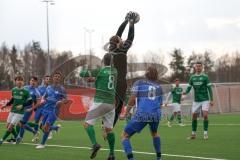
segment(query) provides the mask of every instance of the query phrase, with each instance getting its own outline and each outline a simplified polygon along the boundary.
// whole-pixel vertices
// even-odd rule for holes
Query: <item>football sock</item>
[[[18,135],[14,127],[12,130],[12,133],[15,139],[16,139]]]
[[[49,134],[49,132],[44,132],[41,143],[42,145],[46,145],[45,144],[48,138]]]
[[[197,128],[197,120],[192,120],[192,131],[195,132],[196,132]]]
[[[124,139],[122,142],[123,147],[126,154],[129,160],[133,160],[133,157],[131,144],[129,139]]]
[[[20,130],[20,126],[18,124],[16,127],[16,134],[18,135]]]
[[[181,114],[177,114],[177,118],[179,123],[182,123],[181,118]]]
[[[38,123],[35,123],[34,130],[37,131],[38,131],[39,127]]]
[[[4,134],[2,139],[3,141],[7,139],[7,137],[12,133],[8,131],[7,130]]]
[[[97,144],[95,135],[95,131],[93,126],[90,125],[85,129],[91,141],[92,145],[93,145]]]
[[[170,122],[172,122],[174,119],[174,114],[172,114],[170,118]]]
[[[205,120],[203,121],[204,131],[208,131],[208,127],[209,121],[207,120]]]
[[[161,157],[161,140],[159,136],[158,137],[154,137],[153,139],[153,143],[156,153],[157,159],[160,159]]]
[[[34,127],[35,125],[35,123],[31,122],[26,123],[31,127]]]
[[[19,133],[19,137],[23,138],[24,133],[25,131],[23,127],[21,127]]]
[[[110,155],[114,155],[114,151],[115,139],[115,134],[111,132],[107,134],[107,138],[109,146],[110,151]]]
[[[51,130],[58,131],[59,127],[60,126],[51,126],[51,128],[50,126]]]
[[[24,130],[25,129],[30,132],[34,134],[36,133],[32,127],[31,127],[27,124],[25,124],[24,126]]]

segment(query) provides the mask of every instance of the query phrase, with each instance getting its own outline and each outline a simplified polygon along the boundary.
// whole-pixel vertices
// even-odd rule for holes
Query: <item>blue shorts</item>
[[[145,126],[148,125],[149,125],[149,128],[151,132],[157,132],[159,124],[159,121],[149,122],[142,122],[135,120],[137,119],[133,119],[131,120],[130,120],[128,124],[126,126],[124,130],[130,137],[137,132],[138,133],[140,133]]]
[[[35,115],[34,118],[35,122],[39,122],[41,118],[43,115],[43,108],[41,108],[43,107],[39,108],[35,111]]]
[[[24,114],[24,115],[21,121],[20,122],[24,124],[26,124],[29,120],[32,114],[32,111],[30,112],[25,111]]]
[[[51,126],[54,124],[57,119],[57,117],[54,111],[43,111],[43,116],[42,125],[49,124]]]

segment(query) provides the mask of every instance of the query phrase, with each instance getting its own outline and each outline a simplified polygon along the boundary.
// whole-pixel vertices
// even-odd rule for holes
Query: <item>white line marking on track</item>
[[[180,155],[166,154],[162,154],[163,156],[172,157],[188,158],[193,159],[211,160],[228,160],[226,159],[213,158],[203,157],[194,156]],[[55,145],[45,145],[48,147],[52,147],[67,148],[82,149],[92,150],[91,149],[90,147],[71,146]],[[156,153],[147,152],[133,151],[133,153],[137,154],[152,155],[156,155]],[[28,143],[23,143],[21,144],[35,146],[38,144]],[[109,149],[101,148],[102,151],[109,151]],[[117,152],[125,152],[122,150],[114,150]]]

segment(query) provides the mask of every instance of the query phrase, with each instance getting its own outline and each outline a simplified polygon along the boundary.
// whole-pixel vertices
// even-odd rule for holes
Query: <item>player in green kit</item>
[[[92,77],[89,77],[88,81],[91,82],[95,81],[96,91],[94,98],[94,102],[92,106],[90,106],[90,107],[87,114],[84,125],[86,131],[91,141],[93,146],[92,153],[90,157],[92,159],[96,157],[98,151],[101,147],[97,142],[96,140],[94,128],[93,126],[98,118],[102,118],[103,126],[107,136],[106,138],[109,144],[110,153],[109,154],[108,160],[113,160],[115,159],[114,154],[115,136],[113,132],[113,127],[115,112],[114,101],[115,103],[115,94],[116,82],[117,70],[113,67],[111,66],[112,56],[111,54],[105,54],[103,59],[104,67],[103,67],[96,71],[96,70],[91,73]]]
[[[192,87],[193,87],[194,91],[194,100],[192,108],[192,133],[189,139],[194,139],[196,138],[197,122],[197,116],[199,111],[201,110],[203,111],[203,115],[204,121],[203,120],[204,134],[204,138],[205,140],[208,139],[208,123],[209,123],[208,119],[208,115],[209,107],[212,106],[213,106],[213,95],[211,86],[212,86],[207,75],[203,73],[202,74],[203,66],[201,62],[197,62],[195,65],[195,69],[196,73],[191,76],[189,80],[189,85],[186,90],[184,94],[184,95],[189,93]]]
[[[12,97],[10,101],[4,106],[3,105],[2,109],[12,105],[12,107],[7,119],[7,130],[0,141],[0,146],[12,132],[12,134],[13,134],[16,139],[17,135],[17,134],[14,128],[14,126],[18,124],[22,118],[24,113],[24,107],[30,105],[31,105],[32,102],[29,91],[23,88],[23,77],[19,76],[18,75],[15,79],[16,87],[15,86],[12,90]]]
[[[173,108],[173,113],[170,118],[168,122],[168,127],[171,127],[171,124],[174,119],[174,117],[177,117],[177,119],[179,123],[180,126],[186,126],[182,123],[181,112],[181,104],[183,89],[179,84],[179,79],[175,79],[175,85],[171,90],[171,91],[168,95],[166,99],[165,107],[169,107]],[[168,104],[168,100],[170,96],[171,94],[172,96],[172,103],[170,104]]]

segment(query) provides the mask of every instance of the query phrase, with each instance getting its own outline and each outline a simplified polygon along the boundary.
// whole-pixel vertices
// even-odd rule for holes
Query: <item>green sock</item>
[[[205,120],[203,121],[204,131],[208,131],[208,127],[209,121],[207,120]]]
[[[196,132],[197,128],[197,120],[192,120],[192,131]]]
[[[181,118],[181,114],[178,114],[177,117],[179,123],[182,123]]]
[[[110,155],[114,155],[114,151],[115,141],[115,134],[112,132],[111,132],[107,134],[107,139],[109,144],[110,154]]]
[[[18,124],[16,127],[16,134],[18,135],[20,130],[20,126]]]
[[[15,139],[16,139],[18,135],[15,129],[16,128],[13,128],[11,133],[12,133]]]
[[[7,139],[7,137],[12,133],[8,131],[7,130],[4,134],[4,135],[2,139],[3,141]]]
[[[172,114],[170,118],[170,122],[172,122],[174,119],[174,115]]]
[[[97,144],[95,134],[94,127],[90,125],[85,129],[93,145]]]
[[[33,122],[28,122],[27,124],[31,127],[33,128],[34,127],[37,125],[39,125]]]

